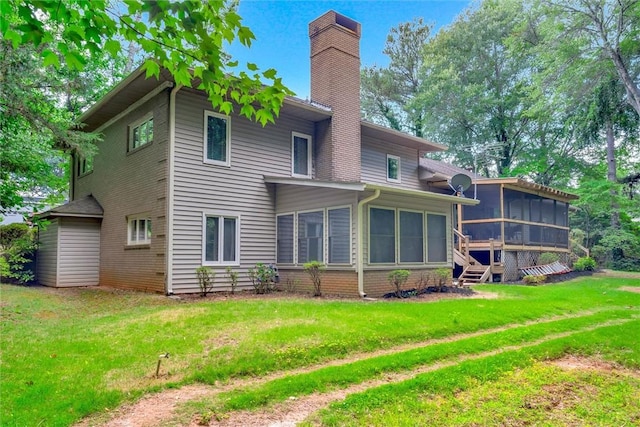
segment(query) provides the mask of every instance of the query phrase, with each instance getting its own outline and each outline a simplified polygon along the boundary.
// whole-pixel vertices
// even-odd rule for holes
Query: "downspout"
[[[169,106],[168,165],[168,175],[167,179],[168,185],[167,193],[166,236],[167,241],[166,248],[166,265],[165,292],[167,296],[173,294],[172,278],[173,264],[172,266],[173,254],[173,210],[174,195],[175,155],[175,114],[176,94],[183,86],[178,84],[170,91]]]
[[[367,297],[364,291],[364,283],[363,272],[364,268],[363,255],[363,209],[364,205],[376,199],[380,196],[380,189],[375,189],[374,194],[358,202],[357,209],[357,264],[358,286],[358,292],[361,298]]]

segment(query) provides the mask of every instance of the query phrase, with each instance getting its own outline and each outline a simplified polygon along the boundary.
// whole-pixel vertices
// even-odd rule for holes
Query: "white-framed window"
[[[225,166],[230,166],[231,131],[230,117],[226,115],[221,114],[210,111],[204,111],[204,162],[214,164]]]
[[[395,263],[396,259],[396,213],[395,209],[370,207],[369,212],[369,259],[370,263]]]
[[[399,263],[424,263],[424,213],[415,211],[399,210]]]
[[[294,220],[295,216],[292,212],[288,214],[277,215],[277,246],[276,250],[277,255],[276,259],[279,264],[294,264]]]
[[[328,248],[328,264],[351,264],[351,211],[350,207],[340,207],[327,209],[327,235],[328,240],[327,244]]]
[[[291,151],[292,161],[292,176],[299,177],[311,178],[312,172],[312,140],[311,136],[302,133],[292,132],[292,147]]]
[[[387,182],[401,182],[401,164],[400,157],[388,154],[387,155]]]
[[[435,213],[396,208],[376,207],[369,207],[369,264],[410,264],[445,263],[448,259],[448,251],[447,247],[449,232],[447,225],[447,215]]]
[[[324,210],[318,210],[310,212],[300,212],[297,216],[298,243],[297,252],[297,263],[302,264],[311,261],[324,261]]]
[[[239,215],[234,215],[211,213],[205,213],[203,216],[203,236],[202,261],[203,265],[239,265],[240,233],[240,219]]]
[[[139,120],[129,125],[128,150],[130,152],[152,142],[153,140],[153,113],[149,113]]]
[[[80,176],[87,174],[93,171],[93,157],[79,157],[78,160],[78,166],[77,175]]]
[[[128,216],[128,232],[127,245],[134,245],[151,244],[151,220],[148,216],[140,215]]]

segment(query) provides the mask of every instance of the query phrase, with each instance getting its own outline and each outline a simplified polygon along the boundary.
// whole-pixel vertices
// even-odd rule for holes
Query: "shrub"
[[[451,277],[452,272],[451,269],[447,268],[439,268],[435,270],[435,277],[437,282],[438,292],[441,292],[442,290],[443,285],[447,285],[446,284]]]
[[[395,292],[397,298],[402,298],[402,290],[410,275],[410,270],[398,269],[390,272],[387,277],[390,284]]]
[[[33,259],[37,245],[33,230],[27,224],[21,223],[16,223],[0,227],[0,277],[19,284],[27,284],[35,279],[35,277],[32,267]]]
[[[595,270],[597,266],[596,262],[593,258],[589,257],[582,257],[577,260],[576,261],[573,266],[574,270],[579,271],[593,271]]]
[[[547,252],[543,252],[545,253],[540,254],[537,264],[540,265],[552,264],[553,263],[559,261],[560,257],[557,253]]]
[[[231,293],[234,294],[236,289],[239,277],[239,276],[238,272],[234,271],[229,265],[226,269],[226,271],[227,275],[230,281],[231,287]]]
[[[530,285],[534,285],[541,284],[545,282],[547,278],[545,275],[537,276],[529,275],[525,275],[522,280],[524,284]]]
[[[304,269],[310,276],[312,280],[314,288],[313,296],[321,296],[321,277],[325,269],[325,267],[321,262],[317,261],[311,261],[303,264]]]
[[[249,277],[257,294],[264,294],[269,293],[275,289],[276,272],[273,266],[262,263],[257,263],[255,267],[249,269],[248,272]]]
[[[196,274],[198,279],[198,283],[200,288],[200,296],[204,297],[213,290],[215,278],[216,273],[209,267],[201,266],[196,269]]]

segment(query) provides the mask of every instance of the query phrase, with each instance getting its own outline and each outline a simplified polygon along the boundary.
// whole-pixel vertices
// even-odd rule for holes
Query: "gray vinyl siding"
[[[37,253],[37,280],[42,285],[54,287],[57,286],[57,282],[58,276],[57,272],[58,262],[58,219],[54,219],[44,228],[40,228],[38,238],[39,245]]]
[[[356,258],[357,202],[358,192],[325,188],[320,188],[297,186],[282,185],[278,187],[276,197],[276,210],[277,214],[325,209],[326,208],[345,207],[349,206],[351,211],[351,264],[355,263]],[[325,262],[327,258],[326,243],[327,231],[325,226]],[[275,239],[271,244],[275,246]],[[325,216],[325,225],[327,220]]]
[[[389,268],[389,264],[369,264],[369,207],[376,207],[394,209],[396,208],[419,211],[436,214],[441,214],[446,216],[446,228],[447,248],[446,246],[447,259],[447,263],[437,263],[437,266],[448,265],[452,265],[452,206],[450,203],[402,195],[383,193],[380,197],[372,201],[364,206],[363,217],[363,251],[364,265],[374,269],[383,268]],[[416,264],[425,266],[436,265],[432,263]],[[368,197],[371,193],[365,193],[362,198]],[[403,263],[395,265],[402,266],[407,266]]]
[[[100,252],[100,223],[93,219],[71,218],[63,218],[59,230],[58,277],[58,287],[90,286],[99,284]]]
[[[275,263],[275,186],[265,184],[263,176],[291,176],[291,131],[314,135],[314,123],[283,114],[277,119],[277,125],[263,126],[233,114],[230,119],[231,133],[230,167],[204,163],[204,110],[211,111],[211,105],[203,95],[183,90],[177,94],[176,115],[174,196],[173,211],[173,244],[172,285],[173,293],[199,292],[195,271],[202,263],[203,213],[220,213],[238,215],[240,219],[240,264],[231,268],[240,273],[240,286],[251,286],[246,271],[258,262]],[[217,275],[216,288],[221,291],[229,286],[224,267],[214,266]]]
[[[419,156],[418,150],[395,145],[391,142],[387,142],[369,138],[366,138],[362,144],[361,173],[362,181],[370,183],[374,183],[410,189],[422,190],[423,188],[418,178]],[[387,181],[387,156],[388,154],[400,157],[401,169],[400,173],[401,183]]]
[[[74,200],[92,194],[104,209],[100,242],[101,248],[100,285],[157,292],[165,292],[166,217],[168,121],[169,90],[161,93],[102,131],[104,135],[103,141],[97,143],[98,152],[94,160],[94,171],[78,178],[75,171]],[[152,230],[151,244],[136,247],[127,245],[128,216],[142,214],[151,218]],[[127,151],[129,125],[141,119],[151,112],[153,113],[154,137],[152,142],[130,152]]]

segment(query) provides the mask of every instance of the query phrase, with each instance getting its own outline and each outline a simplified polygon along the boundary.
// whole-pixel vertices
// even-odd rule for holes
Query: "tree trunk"
[[[608,169],[607,174],[607,179],[612,183],[617,183],[615,148],[615,142],[613,124],[609,119],[605,125],[606,129],[607,151],[607,165]],[[616,189],[611,189],[611,227],[618,230],[620,226],[619,219],[618,205],[615,199],[617,194]]]

